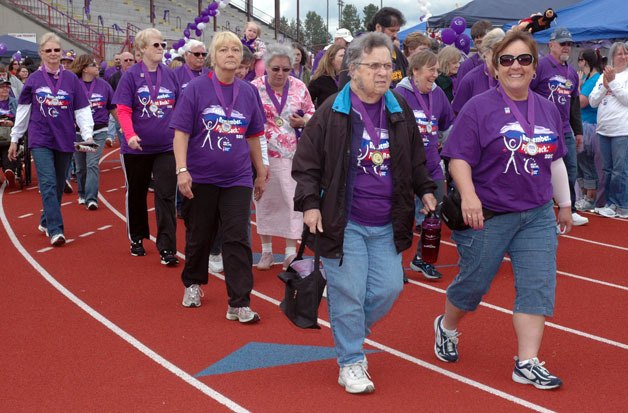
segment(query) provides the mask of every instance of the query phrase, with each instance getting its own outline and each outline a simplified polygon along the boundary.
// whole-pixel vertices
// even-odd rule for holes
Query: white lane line
[[[7,193],[10,195],[20,193],[23,191],[21,190],[17,190]]]
[[[150,212],[155,211],[155,209],[153,206],[152,208],[148,208],[147,211]]]
[[[94,231],[91,231],[84,233],[78,236],[81,238],[87,237],[96,233]]]
[[[582,238],[569,235],[561,235],[561,237],[575,240],[587,243],[598,245],[605,247],[619,249],[619,250],[628,251],[628,247],[624,247],[606,243],[590,240]]]
[[[75,241],[75,239],[71,238],[66,240],[66,244],[67,244],[71,243]]]
[[[378,343],[367,339],[368,343],[390,353],[395,356],[404,355],[404,359],[429,369],[440,373],[459,381],[515,403],[540,412],[553,412],[541,406],[536,405],[512,395],[490,387],[483,384],[448,371],[439,367],[426,362]],[[103,196],[99,195],[99,200],[117,216],[126,223],[126,217],[111,205]],[[253,289],[252,294],[278,307],[280,302],[273,298],[257,291]],[[330,328],[329,322],[319,319],[320,324]],[[209,272],[211,274],[224,281],[224,276],[220,274]],[[177,256],[182,259],[185,259],[185,255],[177,251]],[[153,242],[156,242],[155,237],[151,235],[150,238]],[[253,226],[257,224],[252,221]]]
[[[114,188],[110,189],[105,191],[105,192],[110,193],[118,190],[120,188]]]
[[[43,253],[49,251],[53,249],[53,247],[48,247],[44,248],[36,251],[39,253]]]
[[[25,214],[18,217],[20,219],[26,218],[35,215],[32,213],[27,213],[29,214]]]
[[[121,169],[121,168],[120,164],[119,166],[115,166],[110,169],[115,169],[113,170],[117,169]]]
[[[102,230],[100,231],[105,230],[113,227],[111,226],[113,225],[104,225],[106,226],[99,227],[98,230]]]
[[[164,358],[108,319],[71,292],[59,282],[38,263],[25,249],[16,236],[6,217],[3,205],[4,187],[0,187],[0,220],[5,228],[9,237],[14,246],[33,268],[49,283],[69,300],[117,335],[149,358],[204,394],[233,411],[240,413],[248,413],[249,411],[235,402],[198,380]]]
[[[70,201],[66,201],[68,202],[61,203],[61,206],[66,206],[72,204],[72,202]]]
[[[33,187],[29,187],[25,190],[31,191],[30,190],[38,189],[38,186],[31,186]]]
[[[103,172],[108,172],[112,169],[104,169],[100,170],[101,174]]]

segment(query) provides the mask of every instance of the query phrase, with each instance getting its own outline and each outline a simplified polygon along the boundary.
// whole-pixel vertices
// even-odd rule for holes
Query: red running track
[[[258,325],[245,326],[225,320],[226,292],[221,277],[210,277],[201,309],[182,308],[181,268],[162,267],[153,243],[147,242],[147,257],[130,257],[124,219],[124,181],[117,150],[108,150],[102,163],[100,210],[88,211],[76,203],[76,194],[65,195],[63,210],[67,237],[74,240],[61,248],[50,249],[47,239],[36,230],[41,204],[35,187],[19,191],[2,190],[0,207],[2,260],[0,302],[2,340],[0,412],[62,411],[69,412],[101,411],[114,412],[243,411],[266,412],[355,411],[375,412],[422,411],[598,411],[625,411],[628,400],[624,379],[628,364],[628,322],[623,314],[628,308],[628,222],[589,215],[590,224],[560,238],[558,265],[559,269],[556,316],[549,320],[540,357],[566,384],[556,391],[542,391],[512,382],[510,376],[516,345],[509,312],[514,298],[510,265],[505,262],[482,306],[461,325],[460,362],[453,364],[442,363],[434,357],[432,321],[443,309],[445,288],[456,274],[457,253],[446,230],[439,260],[444,276],[440,282],[427,282],[409,270],[410,280],[390,314],[375,327],[366,347],[377,352],[367,356],[377,392],[367,396],[350,396],[338,385],[336,360],[327,359],[197,377],[198,373],[251,343],[263,343],[331,347],[333,343],[325,305],[321,306],[321,331],[303,331],[292,326],[277,309],[283,287],[276,277],[280,267],[265,272],[255,271],[255,288],[252,305],[263,319]],[[184,225],[178,225],[178,251],[184,252]],[[275,241],[275,253],[284,249],[281,241]],[[254,251],[260,252],[259,240],[254,236]],[[407,266],[413,251],[403,254]]]

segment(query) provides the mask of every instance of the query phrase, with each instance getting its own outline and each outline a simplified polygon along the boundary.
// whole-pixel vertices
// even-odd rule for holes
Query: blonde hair
[[[217,32],[213,37],[209,47],[210,60],[212,67],[216,61],[216,55],[218,48],[219,48],[227,44],[234,44],[238,46],[240,52],[240,56],[239,63],[242,59],[242,44],[240,40],[233,32],[227,31]]]
[[[163,40],[164,38],[161,32],[154,28],[148,28],[140,31],[136,34],[134,44],[135,48],[143,55],[142,49],[145,49],[148,45],[148,39],[151,35],[156,36]]]
[[[52,32],[49,32],[42,35],[39,45],[39,49],[40,53],[43,49],[43,46],[47,43],[52,41],[60,45],[61,45],[61,40],[58,35]]]
[[[321,76],[329,76],[333,77],[337,75],[333,63],[337,54],[342,50],[346,50],[347,47],[336,44],[334,44],[328,48],[321,59],[313,76],[312,75],[312,80],[313,80]]]
[[[450,72],[450,68],[453,61],[460,61],[460,51],[454,46],[446,46],[438,52],[439,72],[448,76]]]
[[[253,21],[248,21],[245,26],[245,31],[251,25],[255,27],[256,29],[257,34],[257,38],[260,38],[262,33],[261,32],[261,28],[258,24]]]

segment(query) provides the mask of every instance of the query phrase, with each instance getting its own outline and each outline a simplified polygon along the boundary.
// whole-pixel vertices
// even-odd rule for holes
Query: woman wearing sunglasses
[[[511,258],[516,287],[513,320],[518,345],[512,378],[517,383],[531,384],[540,389],[552,389],[561,385],[561,380],[548,372],[538,358],[543,335],[545,318],[553,315],[556,279],[557,219],[560,232],[565,233],[571,229],[572,223],[567,173],[563,161],[566,151],[560,114],[553,104],[529,89],[537,63],[537,45],[529,34],[518,31],[508,33],[493,51],[493,64],[500,85],[473,98],[463,107],[443,148],[442,155],[450,159],[450,172],[461,194],[463,219],[470,228],[453,232],[459,255],[459,273],[448,288],[444,315],[438,316],[434,322],[436,337],[434,350],[439,359],[446,362],[458,361],[458,326],[467,313],[475,310],[488,290],[506,254]],[[483,207],[496,213],[489,221],[483,218]],[[559,203],[558,218],[554,214],[552,197]],[[499,330],[494,326],[488,326],[486,335],[496,334]]]
[[[482,58],[480,64],[469,71],[460,82],[453,100],[451,104],[455,114],[459,113],[465,103],[469,101],[472,97],[484,92],[497,85],[497,82],[494,70],[492,66],[493,47],[504,38],[505,34],[502,29],[496,28],[485,35],[480,44],[478,51]]]
[[[42,64],[40,68],[28,78],[19,98],[15,124],[11,134],[11,144],[9,150],[9,158],[13,160],[17,159],[17,143],[28,128],[28,144],[34,160],[43,207],[43,211],[38,229],[49,236],[52,246],[62,246],[65,242],[64,227],[61,211],[61,201],[66,177],[75,148],[76,133],[75,124],[79,129],[82,140],[93,143],[93,121],[89,101],[82,89],[79,80],[75,74],[61,66],[61,49],[59,37],[51,32],[42,36],[39,48]]]
[[[99,146],[94,152],[85,152],[77,151],[74,155],[78,188],[78,203],[93,211],[98,209],[99,167],[99,161],[103,151],[107,133],[109,118],[110,114],[117,121],[116,107],[112,102],[114,92],[111,86],[98,76],[99,68],[93,55],[83,54],[74,60],[71,70],[80,78],[82,91],[90,103],[92,116],[94,121],[94,140]]]
[[[208,283],[208,259],[219,225],[223,228],[222,252],[224,257],[224,268],[228,297],[227,319],[245,324],[259,322],[260,316],[250,308],[250,294],[253,287],[252,258],[249,233],[251,194],[258,200],[264,192],[266,169],[263,162],[260,140],[264,133],[264,118],[257,90],[234,75],[241,62],[243,46],[237,36],[229,31],[214,34],[210,48],[213,71],[194,80],[183,92],[171,122],[175,132],[174,146],[178,187],[183,197],[182,209],[186,228],[186,262],[181,276],[185,289],[182,305],[186,307],[200,307],[202,291],[199,286]],[[258,177],[253,181],[252,162]]]
[[[270,175],[265,196],[256,202],[257,231],[262,241],[262,255],[256,267],[260,270],[268,270],[274,263],[272,251],[272,236],[283,237],[286,243],[283,264],[284,271],[296,255],[296,244],[302,233],[303,225],[302,213],[294,211],[293,199],[296,183],[291,176],[292,160],[295,153],[300,132],[314,112],[314,106],[307,88],[303,82],[290,75],[294,62],[294,52],[290,46],[278,45],[267,48],[265,56],[266,75],[256,79],[252,83],[259,91],[266,117],[265,135],[268,142],[269,168]]]
[[[162,265],[173,266],[179,263],[176,254],[176,220],[175,203],[176,187],[175,160],[173,152],[174,131],[169,127],[179,89],[176,77],[162,62],[165,46],[162,34],[153,27],[138,32],[135,38],[135,48],[141,52],[142,60],[128,69],[122,76],[114,95],[114,102],[117,106],[119,119],[124,135],[121,141],[121,152],[127,187],[127,228],[130,241],[130,253],[134,256],[144,256],[146,252],[142,241],[150,237],[147,202],[147,193],[152,174],[154,181],[155,206],[157,225],[156,242]]]

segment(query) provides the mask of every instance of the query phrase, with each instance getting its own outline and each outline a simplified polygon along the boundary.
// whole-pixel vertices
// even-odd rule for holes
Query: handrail
[[[103,58],[105,55],[105,36],[87,25],[75,19],[51,5],[40,0],[6,0],[11,4],[25,13],[30,15],[36,18],[51,28],[57,29],[62,32],[70,38],[89,47],[96,56]]]

